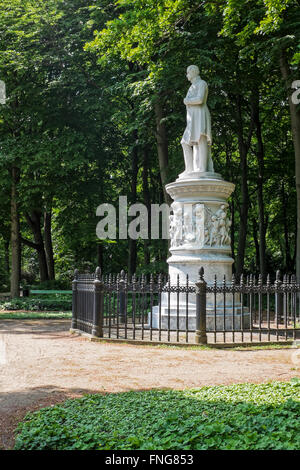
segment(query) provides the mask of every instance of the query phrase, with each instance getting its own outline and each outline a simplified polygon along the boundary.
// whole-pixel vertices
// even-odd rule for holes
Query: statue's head
[[[187,69],[187,77],[189,81],[190,81],[197,76],[199,76],[199,70],[198,66],[194,65],[190,65]]]

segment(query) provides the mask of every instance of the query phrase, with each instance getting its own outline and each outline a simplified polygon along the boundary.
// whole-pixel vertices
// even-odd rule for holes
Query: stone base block
[[[188,320],[186,314],[186,308],[180,305],[177,315],[177,306],[170,306],[169,312],[167,307],[163,306],[159,310],[159,306],[153,306],[152,313],[148,313],[148,328],[152,322],[152,328],[166,330],[169,328],[172,330],[182,330],[195,331],[196,327],[196,310],[194,305],[188,307]],[[225,330],[230,330],[239,331],[250,328],[250,313],[244,306],[243,313],[241,305],[236,305],[233,310],[232,305],[226,305],[224,317],[224,308],[221,306],[217,306],[215,315],[215,309],[207,307],[206,320],[206,327],[207,331],[223,331],[225,322]]]

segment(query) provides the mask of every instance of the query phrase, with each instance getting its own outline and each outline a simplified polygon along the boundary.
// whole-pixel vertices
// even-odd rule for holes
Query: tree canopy
[[[18,295],[19,282],[69,283],[74,268],[88,269],[100,264],[104,272],[117,272],[127,266],[129,273],[165,271],[168,248],[167,240],[98,240],[96,234],[96,207],[108,201],[118,207],[119,196],[126,195],[129,203],[142,202],[148,207],[153,203],[171,202],[163,186],[178,175],[184,166],[180,141],[185,123],[184,98],[188,85],[185,75],[186,67],[191,64],[199,65],[201,75],[209,84],[209,106],[212,115],[213,135],[213,157],[216,169],[226,179],[236,184],[236,189],[230,201],[232,246],[236,272],[274,273],[276,269],[300,274],[300,105],[292,102],[292,83],[300,79],[300,2],[296,0],[227,0],[215,1],[165,0],[122,0],[111,2],[104,0],[34,0],[0,0],[0,79],[6,83],[7,102],[0,105],[0,281],[2,290],[12,289],[12,295]]]

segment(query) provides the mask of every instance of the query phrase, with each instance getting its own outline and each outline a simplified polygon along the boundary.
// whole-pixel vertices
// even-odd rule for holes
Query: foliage
[[[0,105],[0,290],[8,290],[10,273],[10,197],[12,164],[19,168],[18,198],[22,247],[22,272],[38,282],[40,270],[37,249],[29,245],[36,240],[27,218],[33,212],[39,214],[42,245],[45,241],[44,216],[47,211],[52,213],[51,229],[56,278],[64,289],[71,284],[74,268],[92,272],[99,263],[105,273],[118,272],[129,264],[130,248],[128,240],[98,241],[94,230],[98,221],[95,213],[98,205],[107,201],[117,207],[119,195],[128,195],[128,202],[162,203],[164,198],[158,150],[156,104],[160,103],[165,127],[168,158],[166,181],[173,181],[184,168],[180,140],[185,124],[185,111],[182,100],[188,86],[185,76],[186,66],[194,62],[200,67],[201,75],[209,84],[209,107],[213,116],[213,157],[216,171],[237,185],[229,204],[233,220],[232,253],[236,260],[241,257],[245,272],[259,273],[260,268],[260,249],[271,275],[278,268],[287,272],[295,271],[296,210],[295,167],[287,94],[280,72],[278,54],[282,48],[286,49],[292,79],[299,79],[300,9],[298,0],[228,0],[196,2],[189,0],[117,0],[74,1],[50,0],[40,1],[0,0],[0,79],[6,82],[8,100],[6,106]],[[138,273],[165,271],[168,248],[165,240],[138,240],[136,247],[136,269]],[[259,161],[259,144],[253,118],[253,97],[257,93],[263,148],[263,172]],[[242,169],[241,147],[250,135],[246,169]],[[245,254],[239,248],[239,235],[243,231],[246,238]],[[249,207],[244,228],[241,222],[244,205]],[[262,238],[259,225],[265,228],[265,250]],[[243,199],[243,176],[248,195]],[[262,199],[258,201],[259,185],[262,189]]]
[[[70,290],[71,282],[73,280],[73,276],[70,276],[66,281],[62,279],[57,279],[55,280],[36,283],[31,284],[31,289],[36,290]]]
[[[41,297],[24,297],[12,299],[8,302],[7,301],[0,303],[0,308],[7,311],[12,310],[39,311],[47,311],[51,310],[56,311],[68,311],[72,310],[72,303],[71,296],[67,294],[55,294],[57,295],[48,296],[44,295]]]
[[[261,385],[252,384],[206,387],[199,389],[180,391],[151,391],[87,396],[29,414],[18,427],[15,450],[65,450],[109,449],[118,450],[147,449],[151,450],[170,449],[175,450],[202,449],[234,450],[232,449],[287,450],[298,449],[300,444],[299,419],[300,405],[299,401],[300,381],[296,379],[288,383],[275,382]]]

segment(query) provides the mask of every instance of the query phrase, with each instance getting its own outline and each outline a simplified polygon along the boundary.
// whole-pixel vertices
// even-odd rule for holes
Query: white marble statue
[[[204,241],[205,237],[204,230],[203,221],[204,223],[204,205],[200,204],[199,204],[195,206],[195,215],[196,235],[196,243],[202,245]]]
[[[181,205],[177,206],[176,204],[174,207],[173,205],[173,210],[174,214],[170,216],[170,237],[171,241],[170,242],[171,248],[175,248],[181,245],[182,243],[182,209]]]
[[[226,222],[228,218],[227,219],[226,207],[225,205],[221,205],[220,209],[216,212],[216,217],[218,218],[219,222],[219,233],[220,245],[225,245],[229,243],[230,244],[229,234],[228,236]]]
[[[170,225],[169,231],[170,235],[170,244],[171,248],[175,246],[175,234],[176,228],[174,220],[174,215],[170,215],[169,217]]]
[[[187,78],[192,83],[184,100],[186,106],[187,116],[187,126],[183,135],[181,142],[183,149],[185,164],[185,173],[198,172],[214,172],[213,164],[211,156],[211,147],[212,141],[210,113],[206,103],[208,95],[208,87],[206,82],[199,77],[199,70],[197,66],[192,65],[187,68]]]
[[[222,246],[226,246],[230,245],[231,241],[230,233],[231,221],[227,214],[226,205],[222,204],[216,212],[212,212],[210,209],[206,211],[207,215],[205,231],[207,231],[207,239],[205,235],[205,244],[208,244],[211,248],[213,245]]]

